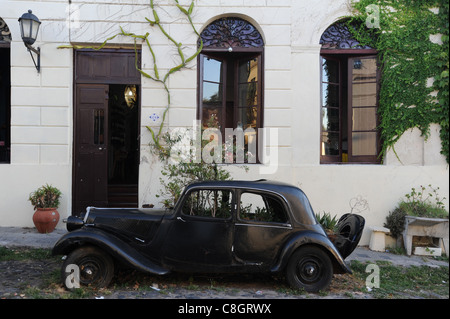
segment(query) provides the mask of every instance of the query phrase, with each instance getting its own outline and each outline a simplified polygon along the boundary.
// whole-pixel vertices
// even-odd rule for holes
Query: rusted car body
[[[312,208],[307,197],[302,190],[289,184],[261,181],[219,181],[194,183],[188,186],[174,208],[163,210],[156,209],[100,208],[89,207],[83,216],[70,216],[67,221],[68,233],[62,236],[53,249],[54,255],[67,255],[62,268],[63,282],[70,273],[67,266],[73,264],[79,267],[81,284],[101,286],[109,285],[116,266],[126,266],[153,274],[164,275],[174,271],[179,272],[285,272],[287,280],[292,287],[313,291],[326,289],[335,273],[351,272],[344,260],[358,244],[364,225],[364,219],[359,215],[347,214],[342,217],[339,223],[340,234],[334,243],[330,241],[322,227],[317,222]]]

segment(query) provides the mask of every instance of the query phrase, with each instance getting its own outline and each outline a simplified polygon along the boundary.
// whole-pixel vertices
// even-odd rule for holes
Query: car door
[[[108,135],[108,85],[92,84],[81,84],[77,86],[76,118],[74,158],[74,192],[72,213],[77,214],[85,211],[87,206],[106,207],[108,203],[107,185],[108,181],[107,161]]]
[[[233,248],[235,259],[243,265],[254,265],[260,267],[270,267],[276,259],[281,248],[292,231],[292,227],[289,220],[287,212],[287,207],[283,199],[277,195],[260,192],[241,191],[238,195],[238,208],[237,219],[235,225],[235,230]]]
[[[201,267],[204,269],[217,270],[216,266],[223,266],[231,264],[232,232],[233,228],[232,217],[233,202],[234,200],[232,190],[208,189],[193,189],[183,197],[183,202],[178,207],[173,219],[169,232],[164,244],[163,252],[165,263],[177,267],[181,266],[186,269],[197,270]]]

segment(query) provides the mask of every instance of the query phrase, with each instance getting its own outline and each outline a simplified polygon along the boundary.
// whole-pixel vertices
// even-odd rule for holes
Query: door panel
[[[90,84],[78,84],[76,90],[77,98],[75,114],[76,122],[75,147],[74,186],[74,209],[73,213],[79,213],[85,211],[86,206],[106,207],[108,203],[107,192],[108,175],[107,174],[107,131],[108,85]]]
[[[234,244],[234,256],[237,261],[242,264],[269,268],[274,262],[280,249],[292,232],[292,228],[287,214],[286,207],[282,199],[276,196],[262,193],[242,192],[239,198],[239,206],[238,217],[235,225]]]
[[[200,190],[195,190],[184,196],[185,200],[181,206],[177,218],[172,221],[172,225],[169,231],[163,247],[163,255],[167,264],[176,265],[182,264],[186,267],[193,265],[193,270],[198,270],[199,266],[203,267],[209,271],[217,271],[217,267],[230,265],[231,262],[233,229],[232,216],[232,208],[234,204],[233,196],[231,190],[213,190],[204,189]]]

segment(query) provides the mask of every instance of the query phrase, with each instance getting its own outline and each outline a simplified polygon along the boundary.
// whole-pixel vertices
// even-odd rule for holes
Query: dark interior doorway
[[[137,94],[140,86],[133,85],[114,84],[109,86],[108,115],[108,140],[109,145],[108,154],[108,206],[117,207],[137,207],[138,195],[139,151],[139,98]]]

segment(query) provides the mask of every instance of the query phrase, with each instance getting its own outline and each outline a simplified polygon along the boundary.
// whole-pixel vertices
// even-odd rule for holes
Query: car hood
[[[172,214],[172,210],[158,209],[121,208],[102,208],[88,207],[87,211],[84,217],[84,226],[89,227],[93,227],[105,230],[120,235],[144,241],[150,241],[153,237],[160,224],[163,217],[167,214]]]

